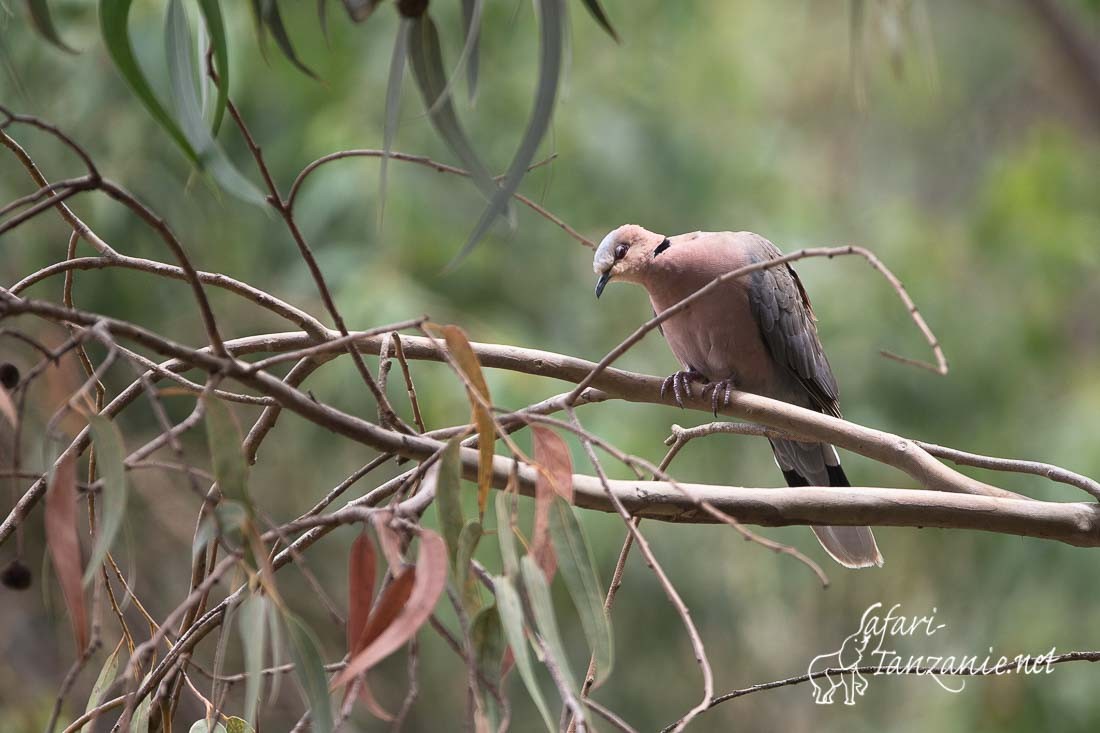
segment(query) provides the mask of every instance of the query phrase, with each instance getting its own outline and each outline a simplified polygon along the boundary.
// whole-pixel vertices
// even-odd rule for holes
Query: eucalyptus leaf
[[[284,617],[291,656],[298,679],[305,694],[310,713],[311,730],[317,733],[332,733],[334,724],[323,662],[319,644],[313,633],[295,616],[286,611]]]
[[[246,678],[245,685],[245,720],[251,723],[256,723],[256,708],[262,689],[262,672],[266,646],[267,599],[256,592],[243,602],[239,610],[238,622],[243,648]]]
[[[121,436],[115,424],[105,417],[97,414],[89,416],[89,424],[95,448],[96,462],[104,483],[96,503],[99,516],[92,552],[82,580],[86,586],[97,573],[122,525],[127,501],[125,454]]]
[[[200,157],[177,123],[160,103],[149,84],[135,56],[129,35],[128,20],[133,0],[99,0],[99,13],[101,34],[110,56],[115,65],[144,106],[190,160],[198,165]]]
[[[180,0],[169,0],[165,26],[165,45],[173,105],[185,136],[199,156],[199,166],[209,172],[223,189],[245,202],[260,206],[265,204],[265,198],[256,187],[235,168],[213,138],[204,121],[197,89],[202,82],[193,53],[194,46],[186,13]],[[219,89],[226,89],[224,80]],[[222,104],[220,91],[218,104]]]
[[[557,723],[552,717],[540,689],[533,667],[523,628],[524,624],[524,616],[521,600],[511,580],[505,576],[496,576],[494,580],[494,590],[497,600],[496,606],[498,610],[504,635],[512,650],[516,668],[544,722],[550,733],[557,733]]]
[[[53,20],[49,5],[47,0],[25,0],[32,24],[41,36],[56,47],[69,53],[76,53],[75,50],[62,41]]]
[[[550,511],[550,532],[558,560],[558,568],[580,617],[582,628],[595,657],[596,685],[607,679],[613,664],[613,637],[609,618],[604,608],[604,598],[591,549],[572,507],[560,497],[555,497]]]
[[[521,573],[529,602],[541,637],[545,643],[546,651],[556,663],[566,684],[575,694],[579,694],[575,678],[569,666],[560,634],[548,585],[545,576],[533,558],[528,555],[521,558]]]

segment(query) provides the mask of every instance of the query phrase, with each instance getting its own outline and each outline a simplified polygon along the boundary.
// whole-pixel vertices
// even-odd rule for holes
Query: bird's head
[[[594,253],[593,270],[598,276],[595,292],[597,299],[601,295],[607,283],[613,278],[630,282],[640,282],[652,259],[668,247],[668,239],[662,235],[651,232],[637,225],[629,224],[619,227],[605,236]]]

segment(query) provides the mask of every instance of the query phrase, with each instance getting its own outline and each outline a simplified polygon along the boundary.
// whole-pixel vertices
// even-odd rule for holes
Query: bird
[[[841,418],[838,385],[817,332],[816,318],[805,288],[789,262],[726,281],[659,325],[662,335],[683,369],[666,378],[661,389],[662,398],[669,389],[681,408],[685,394],[693,396],[692,384],[701,383],[703,396],[710,392],[715,415],[729,402],[733,390],[749,392]],[[646,289],[656,316],[720,276],[742,267],[776,259],[783,254],[770,240],[751,232],[694,232],[668,237],[629,223],[607,233],[594,252],[593,269],[598,278],[595,289],[597,299],[611,280],[639,284]],[[834,446],[825,443],[769,438],[775,461],[789,486],[850,486]],[[882,567],[883,559],[870,527],[811,527],[825,551],[841,565],[851,568]]]

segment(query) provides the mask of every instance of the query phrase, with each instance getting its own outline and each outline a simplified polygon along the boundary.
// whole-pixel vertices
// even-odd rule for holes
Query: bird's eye
[[[625,255],[627,251],[627,245],[623,244],[619,244],[615,249],[615,256],[616,260],[622,259]]]

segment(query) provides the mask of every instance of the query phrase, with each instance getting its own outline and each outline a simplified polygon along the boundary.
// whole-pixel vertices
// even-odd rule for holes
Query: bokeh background
[[[593,239],[625,221],[670,234],[698,230],[755,230],[785,249],[849,243],[870,247],[902,278],[942,343],[952,367],[946,378],[884,360],[879,348],[925,358],[927,349],[889,287],[859,260],[801,262],[850,420],[980,453],[1045,460],[1100,477],[1100,121],[1027,3],[867,3],[863,50],[852,63],[847,3],[605,0],[623,43],[616,45],[573,2],[572,57],[544,154],[557,157],[530,175],[521,189]],[[901,654],[1039,653],[1100,647],[1095,552],[1037,540],[959,531],[879,529],[885,569],[852,573],[830,566],[827,591],[798,563],[745,542],[726,527],[646,524],[642,526],[701,627],[721,691],[802,673],[813,656],[836,649],[874,601],[936,618],[947,627],[922,643],[898,639]],[[337,162],[311,178],[298,201],[299,217],[350,325],[363,328],[425,313],[463,326],[472,338],[599,358],[649,314],[643,291],[618,284],[594,301],[589,251],[522,206],[514,233],[500,226],[454,271],[443,271],[477,219],[483,201],[468,182],[411,165],[391,163],[381,231],[377,162]],[[89,149],[105,174],[138,194],[169,221],[198,265],[248,280],[320,315],[323,309],[290,239],[277,217],[228,198],[198,178],[125,87],[99,41],[91,2],[54,2],[63,35],[81,54],[60,54],[30,31],[20,3],[0,4],[0,101],[57,123]],[[272,46],[264,60],[243,2],[231,8],[233,92],[284,190],[304,164],[335,149],[381,146],[385,85],[397,14],[387,4],[363,25],[349,24],[335,3],[326,44],[310,2],[282,4],[300,54],[323,81],[297,73]],[[1092,731],[1100,721],[1100,668],[1076,663],[1047,676],[970,679],[961,694],[949,694],[928,678],[875,678],[855,707],[814,705],[808,685],[764,692],[724,704],[698,718],[693,730],[894,731]],[[635,552],[613,614],[618,668],[596,697],[643,731],[677,719],[702,693],[687,638],[655,579]],[[26,526],[26,557],[37,578],[31,592],[0,592],[0,731],[40,731],[74,652],[62,604],[44,567],[40,509]],[[538,39],[531,7],[523,2],[488,2],[480,88],[473,106],[458,86],[462,119],[491,166],[503,171],[518,139],[532,99]],[[161,618],[183,598],[197,502],[176,475],[136,474],[121,558],[148,609]],[[293,518],[373,455],[287,414],[261,452],[252,491],[275,519]],[[74,298],[81,307],[133,320],[196,345],[203,335],[184,286],[123,271],[78,273]],[[672,468],[684,480],[751,486],[781,484],[763,441],[717,435],[687,447]],[[460,729],[465,692],[462,666],[436,635],[421,632],[420,697],[406,730]],[[612,403],[583,409],[584,424],[631,452],[658,461],[671,424],[698,425],[706,414]],[[64,255],[67,233],[56,218],[45,217],[2,238],[0,279],[5,285]],[[98,233],[123,252],[168,260],[158,241],[106,197],[84,195],[74,205]],[[413,365],[430,427],[465,421],[469,410],[455,377],[438,364]],[[411,79],[405,85],[396,150],[457,162],[431,130]],[[318,633],[331,660],[342,654],[343,635],[297,572],[288,568],[278,578],[284,593]],[[318,396],[369,417],[374,407],[347,359],[318,371],[308,385]],[[345,556],[355,532],[343,528],[312,549],[308,562],[336,603],[345,604]],[[163,78],[161,3],[142,3],[133,12],[137,50],[153,77]],[[533,377],[493,371],[488,377],[496,403],[518,408],[565,388]],[[211,291],[227,337],[286,327],[246,303]],[[79,174],[78,162],[42,135],[21,127],[13,132],[52,178]],[[625,533],[617,517],[583,516],[605,583]],[[623,358],[621,366],[653,374],[671,373],[675,362],[654,333]],[[1000,486],[1046,499],[1080,500],[1078,491],[1036,478],[979,474]],[[844,461],[854,485],[912,486],[907,476],[849,454]],[[406,687],[401,653],[370,675],[379,700],[396,710]],[[264,712],[264,730],[288,730],[302,708],[291,682]],[[554,591],[577,674],[588,660],[580,630],[563,588]],[[461,48],[459,3],[432,3],[451,64]],[[517,731],[537,730],[539,721],[514,673],[508,683]],[[121,421],[131,448],[152,436],[156,425],[140,402]],[[0,155],[0,200],[32,190],[21,167]],[[1096,5],[1057,2],[1098,49]],[[805,527],[765,531],[827,562]],[[81,712],[98,664],[93,661],[71,693],[63,720]],[[241,169],[257,179],[238,137],[226,128],[220,138]],[[6,341],[2,358],[27,366],[33,357]],[[350,722],[357,731],[386,729],[362,710]],[[176,420],[191,410],[190,397],[167,399]],[[185,693],[178,726],[202,713]],[[56,278],[33,288],[31,295],[59,298]],[[236,638],[227,645],[226,671],[240,665]],[[196,462],[206,461],[200,434],[187,445]],[[391,380],[391,398],[408,414],[399,380]],[[107,383],[118,390],[132,375],[115,368]],[[353,497],[393,473],[389,468],[350,492]],[[208,638],[197,657],[209,663],[216,639]],[[494,567],[493,541],[478,556]]]

